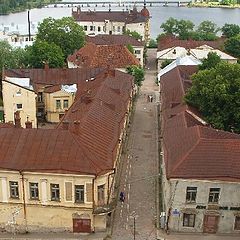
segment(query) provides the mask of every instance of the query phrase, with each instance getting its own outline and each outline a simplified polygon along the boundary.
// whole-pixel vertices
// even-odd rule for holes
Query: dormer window
[[[16,92],[16,96],[21,96],[21,89],[20,89]]]

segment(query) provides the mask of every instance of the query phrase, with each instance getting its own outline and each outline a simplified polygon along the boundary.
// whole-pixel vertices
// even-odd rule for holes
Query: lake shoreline
[[[240,4],[234,6],[226,5],[205,4],[198,3],[194,3],[187,6],[188,7],[204,8],[216,8],[231,9],[240,9]]]

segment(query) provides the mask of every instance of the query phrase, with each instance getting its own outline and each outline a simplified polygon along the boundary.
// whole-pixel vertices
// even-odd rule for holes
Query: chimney
[[[62,126],[63,130],[68,130],[69,128],[69,122],[65,120],[65,121],[62,122]]]
[[[14,114],[14,115],[15,128],[21,128],[21,123],[20,112],[18,111],[17,110]]]
[[[77,134],[79,133],[80,121],[76,120],[74,122],[74,133]]]
[[[32,129],[32,122],[31,122],[27,120],[25,123],[26,130],[27,129]]]
[[[48,71],[47,70],[49,69],[49,66],[47,62],[44,64],[44,70]]]

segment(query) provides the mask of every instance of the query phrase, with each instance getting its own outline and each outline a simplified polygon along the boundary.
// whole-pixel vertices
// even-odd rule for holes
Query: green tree
[[[36,40],[33,45],[26,48],[26,55],[25,60],[24,62],[27,67],[39,68],[43,68],[46,62],[51,68],[63,67],[64,65],[64,55],[60,47],[53,43],[49,43],[45,41],[37,40]]]
[[[22,66],[23,59],[25,58],[25,50],[20,48],[12,48],[10,44],[6,41],[0,41],[0,51],[1,55],[0,60],[0,72],[1,72],[3,68],[9,69],[10,68],[18,68]]]
[[[143,79],[144,81],[144,69],[138,66],[130,66],[126,68],[127,72],[127,73],[132,74],[130,75],[134,76],[135,80],[136,81],[134,81],[137,86],[141,86],[142,84]]]
[[[206,20],[206,21],[201,22],[198,27],[196,32],[199,36],[201,41],[202,40],[208,40],[212,41],[217,39],[216,33],[220,30],[215,23],[214,23],[210,21]]]
[[[209,69],[216,67],[218,63],[219,64],[221,62],[221,58],[216,54],[218,53],[213,52],[209,52],[207,56],[207,58],[205,58],[202,60],[202,64],[198,66],[200,67],[199,68],[200,70]]]
[[[240,26],[236,24],[225,24],[222,28],[222,32],[223,36],[227,37],[228,38],[233,37],[239,34],[240,34]]]
[[[131,44],[127,44],[127,46],[126,46],[131,53],[134,54],[134,49],[132,45]]]
[[[230,38],[226,41],[225,41],[224,45],[226,52],[237,58],[240,58],[240,34],[238,35]]]
[[[45,41],[49,43],[53,43],[60,47],[61,48],[65,58],[66,58],[76,50],[77,50],[84,46],[85,42],[85,34],[82,27],[77,24],[73,19],[69,17],[65,17],[61,19],[56,19],[50,18],[44,19],[42,23],[39,25],[38,30],[37,39],[43,41]]]
[[[175,32],[176,32],[176,33],[179,38],[180,39],[185,40],[190,38],[191,36],[191,32],[193,31],[194,25],[190,20],[182,20],[178,21]]]
[[[128,28],[124,33],[124,34],[132,37],[138,40],[142,40],[142,37],[138,32],[134,31],[130,31]]]
[[[157,41],[153,39],[150,39],[148,46],[148,48],[157,48]]]
[[[161,69],[165,68],[167,66],[174,61],[170,59],[168,59],[164,60],[161,64]]]
[[[240,87],[240,64],[232,64],[225,62],[221,62],[214,68],[200,71],[196,74],[192,76],[192,86],[187,93],[185,97],[185,101],[189,104],[199,109],[202,114],[204,119],[214,127],[220,129],[228,131],[240,132]]]
[[[178,20],[174,18],[170,17],[167,21],[161,24],[160,28],[162,28],[164,33],[166,34],[170,34],[175,35],[176,27],[178,23]]]

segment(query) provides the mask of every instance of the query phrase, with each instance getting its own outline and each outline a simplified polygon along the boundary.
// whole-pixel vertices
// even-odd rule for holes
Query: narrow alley
[[[116,240],[137,239],[141,240],[142,239],[156,239],[156,181],[158,177],[158,160],[157,137],[157,130],[158,126],[157,119],[158,87],[155,83],[156,73],[156,67],[155,63],[156,55],[156,50],[148,50],[148,61],[145,79],[141,88],[136,104],[134,116],[128,141],[127,150],[123,157],[122,162],[124,160],[119,191],[123,191],[125,194],[125,202],[119,202],[114,217],[113,234],[112,239]],[[149,101],[148,96],[153,96],[153,102]]]

